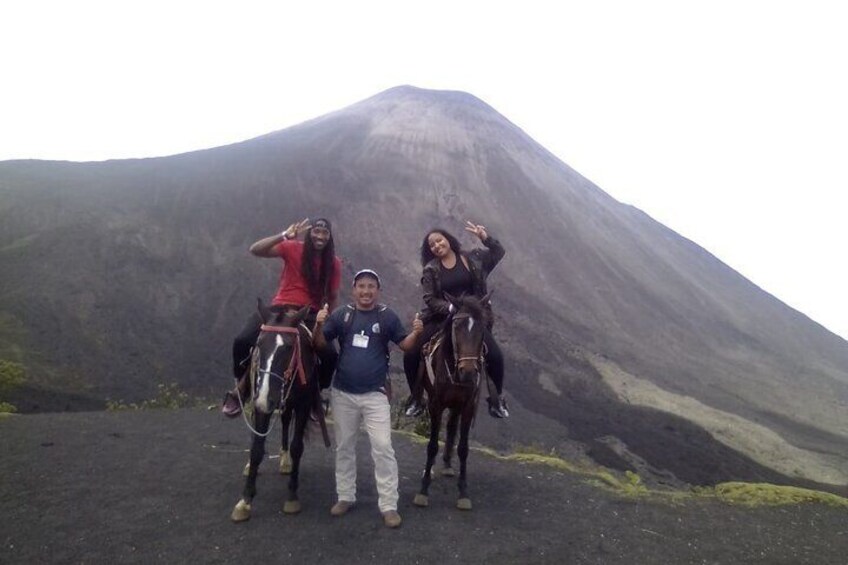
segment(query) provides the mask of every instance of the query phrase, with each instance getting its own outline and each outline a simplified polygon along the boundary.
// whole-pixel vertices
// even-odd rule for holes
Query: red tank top
[[[310,304],[316,309],[320,309],[324,304],[318,304],[321,298],[313,300],[310,294],[307,282],[301,272],[301,265],[304,248],[303,242],[297,241],[282,241],[271,250],[273,254],[280,257],[284,262],[284,266],[280,276],[278,289],[272,301],[272,305],[289,304],[300,306]],[[334,257],[333,266],[333,272],[330,278],[330,294],[337,294],[340,285],[341,275],[341,263],[338,257]],[[315,266],[316,270],[320,267],[318,258],[316,258]]]

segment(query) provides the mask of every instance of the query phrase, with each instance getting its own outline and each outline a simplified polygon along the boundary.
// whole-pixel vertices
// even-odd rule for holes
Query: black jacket
[[[473,282],[473,292],[476,297],[481,298],[487,293],[486,280],[489,274],[505,255],[505,250],[498,240],[490,235],[482,244],[487,248],[477,248],[471,251],[462,253],[467,259]],[[449,302],[445,299],[441,288],[440,273],[440,259],[435,258],[424,266],[421,282],[423,291],[423,299],[426,305],[421,314],[422,322],[426,324],[443,320],[449,315]]]

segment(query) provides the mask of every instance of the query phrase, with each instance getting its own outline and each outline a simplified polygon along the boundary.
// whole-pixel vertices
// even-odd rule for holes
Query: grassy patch
[[[636,497],[673,503],[680,503],[698,498],[714,498],[728,504],[749,507],[792,505],[811,503],[842,507],[848,508],[848,499],[829,493],[796,487],[759,483],[732,482],[719,484],[714,487],[698,487],[690,491],[652,490],[642,483],[641,476],[628,470],[622,475],[601,467],[579,465],[549,454],[539,453],[538,449],[530,447],[526,452],[523,447],[520,452],[503,455],[487,448],[476,449],[498,459],[543,465],[572,474],[585,477],[589,483],[615,494],[631,498]]]
[[[637,473],[627,471],[622,474],[597,465],[575,463],[555,455],[554,450],[547,450],[538,445],[518,446],[513,453],[504,454],[487,447],[471,447],[475,450],[496,459],[544,466],[585,478],[586,482],[618,496],[675,504],[679,504],[698,499],[716,499],[727,504],[748,507],[757,507],[814,503],[848,508],[848,499],[829,493],[796,487],[759,483],[727,482],[711,487],[696,487],[690,490],[653,490],[647,487]],[[428,443],[429,419],[425,421],[427,427],[421,427],[421,418],[401,426],[395,425],[395,431],[418,443]],[[397,414],[397,421],[402,418]]]
[[[809,503],[816,503],[848,508],[848,499],[834,494],[803,488],[787,486],[781,486],[765,483],[753,483],[730,482],[717,485],[712,489],[714,496],[725,503],[750,507],[790,505]]]
[[[121,400],[115,401],[107,399],[106,404],[107,411],[137,410],[156,409],[176,409],[190,407],[198,405],[198,401],[191,399],[188,394],[182,391],[176,383],[164,384],[161,383],[157,385],[158,392],[156,397],[150,400],[146,400],[140,403],[125,403]]]
[[[4,359],[0,359],[0,395],[6,395],[25,382],[25,368],[22,364],[10,361]],[[0,400],[0,413],[13,413],[17,411],[15,406],[7,402]]]
[[[617,475],[605,468],[597,466],[590,466],[583,464],[577,464],[551,454],[542,453],[537,449],[531,446],[530,450],[521,447],[521,451],[509,454],[500,454],[488,448],[478,449],[493,457],[503,460],[544,465],[568,473],[585,477],[591,484],[623,496],[631,497],[644,496],[663,493],[651,491],[644,485],[638,474],[628,471],[623,476]]]
[[[25,250],[29,246],[31,242],[35,240],[39,236],[36,234],[32,234],[18,239],[5,246],[0,249],[0,253],[12,252],[13,251]]]
[[[5,415],[12,414],[17,412],[17,408],[13,405],[9,403],[0,401],[0,415]]]
[[[25,349],[21,345],[25,340],[27,333],[23,323],[17,318],[6,311],[6,304],[0,304],[0,357],[9,361],[22,362],[26,357]]]

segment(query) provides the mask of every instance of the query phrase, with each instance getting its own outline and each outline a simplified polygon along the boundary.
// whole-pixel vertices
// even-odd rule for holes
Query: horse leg
[[[286,475],[290,474],[292,470],[292,460],[289,451],[289,445],[290,429],[292,414],[292,410],[288,405],[281,413],[282,438],[281,443],[279,470],[281,474]]]
[[[430,413],[430,437],[427,449],[427,459],[422,479],[420,492],[414,498],[413,503],[418,506],[424,507],[428,506],[428,492],[431,481],[431,474],[434,461],[438,452],[438,442],[441,419],[441,409],[435,409],[431,404]],[[435,402],[432,398],[430,402]]]
[[[449,413],[446,429],[446,438],[443,456],[443,460],[444,466],[441,472],[442,476],[451,477],[455,475],[455,473],[451,466],[451,461],[456,438],[456,434],[460,416],[459,411],[451,410]]]
[[[298,497],[299,477],[299,468],[302,455],[304,451],[304,437],[306,426],[308,422],[311,409],[310,403],[301,401],[295,410],[295,427],[290,449],[291,461],[291,471],[289,475],[288,498],[284,504],[283,509],[284,513],[289,514],[295,514],[301,512],[301,504]]]
[[[474,412],[474,403],[469,401],[463,410],[461,419],[460,432],[460,436],[457,451],[460,463],[460,469],[458,482],[459,496],[457,503],[457,508],[461,510],[472,510],[472,504],[467,492],[467,478],[466,474],[467,464],[467,459],[469,452],[469,440],[470,430]]]
[[[256,480],[259,466],[264,456],[265,450],[265,437],[253,433],[252,439],[249,465],[244,487],[242,492],[242,496],[234,508],[231,514],[231,520],[235,522],[247,521],[250,517],[252,500],[256,494]],[[267,433],[270,423],[271,416],[254,411],[254,427],[259,434]]]
[[[288,451],[291,414],[290,410],[280,412],[282,432],[282,437],[280,455],[280,473],[284,475],[291,473],[291,459]],[[250,469],[250,458],[243,468],[243,476],[247,477]]]

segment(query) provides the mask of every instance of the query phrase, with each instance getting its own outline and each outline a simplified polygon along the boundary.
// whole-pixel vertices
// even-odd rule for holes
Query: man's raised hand
[[[316,316],[316,323],[320,325],[324,323],[329,315],[329,306],[326,302],[323,307],[318,312]]]
[[[308,217],[302,220],[294,223],[290,225],[282,232],[283,236],[287,239],[295,239],[302,233],[307,230],[311,228]]]
[[[417,311],[412,323],[412,329],[413,333],[419,334],[423,332],[423,323],[420,318],[420,315]]]

